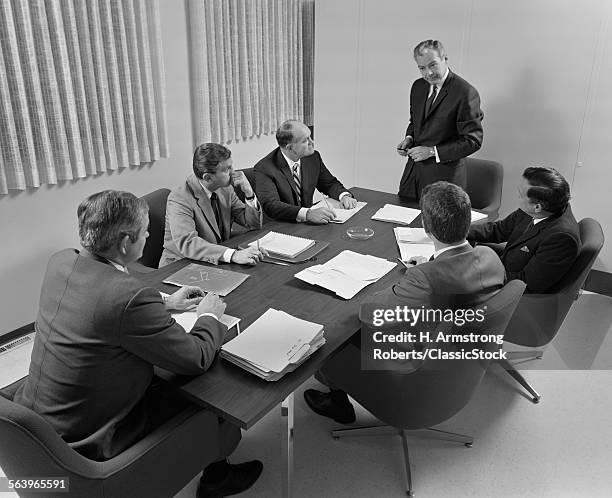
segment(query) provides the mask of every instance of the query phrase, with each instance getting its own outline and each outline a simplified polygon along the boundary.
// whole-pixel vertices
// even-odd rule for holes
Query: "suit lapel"
[[[522,244],[531,239],[535,237],[551,222],[553,218],[549,216],[549,218],[534,225],[529,228],[522,233],[512,244],[508,244],[505,250],[505,252],[517,246]]]
[[[194,197],[206,220],[215,234],[218,240],[223,240],[221,232],[216,221],[210,200],[203,189],[195,175],[191,175],[187,181],[189,187]]]
[[[452,80],[453,74],[449,69],[449,73],[442,87],[439,91],[438,95],[432,105],[429,113],[425,117],[424,115],[423,121],[426,121],[429,117],[433,115],[436,110],[440,105],[447,95],[449,91],[449,88],[452,84]],[[424,114],[424,108],[423,111]]]

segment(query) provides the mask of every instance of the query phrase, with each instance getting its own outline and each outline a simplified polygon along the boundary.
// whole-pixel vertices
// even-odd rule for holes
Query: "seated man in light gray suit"
[[[181,258],[188,258],[216,264],[220,262],[244,264],[257,264],[263,254],[255,248],[235,250],[220,244],[230,238],[232,221],[250,229],[261,229],[262,212],[252,188],[243,172],[233,171],[232,165],[231,151],[222,145],[213,143],[204,143],[196,148],[193,158],[193,174],[188,177],[185,183],[170,193],[167,202],[164,244],[164,249],[159,266],[161,267]],[[232,185],[239,187],[245,195],[246,206],[237,196]]]
[[[503,265],[493,250],[482,246],[472,248],[466,240],[471,220],[471,205],[468,195],[460,186],[443,181],[439,181],[424,187],[421,198],[422,222],[426,233],[434,244],[435,252],[432,260],[408,269],[400,281],[363,302],[360,315],[361,322],[368,324],[371,319],[364,311],[376,307],[388,309],[400,306],[414,309],[429,308],[442,310],[474,307],[490,298],[503,286],[505,274]],[[340,423],[352,423],[355,419],[355,412],[345,392],[334,388],[334,376],[326,372],[326,368],[337,370],[338,365],[333,364],[336,358],[358,357],[347,364],[360,366],[360,334],[356,334],[340,353],[325,364],[317,377],[331,388],[330,394],[311,389],[306,390],[304,396],[309,407],[318,414],[329,417]],[[347,372],[344,368],[346,375],[361,375],[366,379],[368,372]],[[429,328],[433,330],[436,324],[429,320]],[[364,385],[363,389],[376,389],[371,385]]]

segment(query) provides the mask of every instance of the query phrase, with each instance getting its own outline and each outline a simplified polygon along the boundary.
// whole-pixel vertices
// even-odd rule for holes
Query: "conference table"
[[[261,230],[245,232],[228,240],[225,245],[236,247],[253,240],[270,230],[307,238],[329,242],[328,246],[311,261],[285,266],[263,263],[252,266],[229,264],[222,267],[250,275],[243,283],[224,298],[227,304],[226,313],[241,318],[241,330],[245,329],[269,308],[285,311],[291,315],[323,325],[326,343],[298,368],[275,382],[267,382],[218,357],[206,374],[195,377],[180,376],[158,369],[156,373],[179,389],[182,395],[247,431],[269,412],[280,404],[283,436],[282,451],[286,460],[282,480],[283,496],[290,496],[293,467],[293,392],[303,383],[361,327],[358,317],[359,306],[367,296],[389,286],[401,278],[404,268],[399,264],[378,281],[362,290],[350,300],[341,299],[331,291],[307,283],[295,278],[294,274],[311,265],[322,264],[346,250],[378,256],[395,262],[399,254],[393,230],[394,224],[371,220],[371,216],[386,203],[415,207],[403,201],[396,195],[360,188],[350,189],[358,200],[368,203],[344,224],[317,225],[271,221],[264,224]],[[160,282],[181,268],[195,261],[184,259],[152,272],[140,275],[142,281],[165,292],[173,292],[177,288]],[[374,229],[374,236],[367,240],[353,240],[346,235],[347,227],[364,226]],[[420,216],[412,222],[412,226],[420,226]]]

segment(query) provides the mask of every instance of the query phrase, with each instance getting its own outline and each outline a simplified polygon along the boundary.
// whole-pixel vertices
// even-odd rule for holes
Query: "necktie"
[[[294,163],[292,170],[293,178],[295,182],[297,189],[298,194],[297,199],[299,205],[301,205],[301,183],[298,171],[299,165],[298,163]]]
[[[222,228],[220,210],[217,194],[213,192],[210,199],[212,208],[219,231],[220,234],[222,234]],[[220,241],[219,239],[218,242]]]
[[[427,116],[428,115],[430,111],[437,94],[438,87],[434,84],[433,89],[433,90],[429,98],[427,99],[425,107],[425,116]]]

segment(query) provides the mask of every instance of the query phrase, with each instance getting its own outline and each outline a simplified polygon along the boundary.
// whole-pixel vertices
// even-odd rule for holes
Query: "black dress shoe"
[[[263,469],[262,461],[254,460],[240,464],[228,464],[228,471],[226,477],[217,482],[209,482],[202,477],[199,484],[197,492],[197,498],[220,498],[240,493],[250,488],[256,481],[260,475]]]
[[[304,393],[304,397],[309,407],[316,413],[323,416],[331,418],[339,423],[347,424],[355,422],[356,418],[354,409],[347,396],[342,390],[333,390],[329,393],[324,393],[314,389],[307,389]]]

